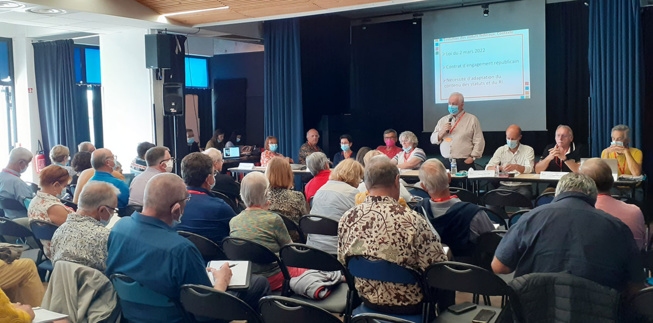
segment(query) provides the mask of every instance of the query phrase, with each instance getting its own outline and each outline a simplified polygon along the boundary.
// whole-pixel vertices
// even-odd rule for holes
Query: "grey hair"
[[[416,135],[413,132],[409,131],[405,131],[401,133],[399,137],[400,142],[404,139],[411,143],[415,146],[418,144],[418,139]]]
[[[451,93],[449,97],[455,96],[459,97],[461,101],[460,102],[460,103],[464,103],[464,98],[463,94],[462,94],[459,92],[454,92],[452,93]]]
[[[211,158],[214,163],[222,161],[223,159],[222,153],[217,149],[215,148],[210,148],[206,150],[203,153]]]
[[[69,157],[70,155],[69,149],[65,146],[61,145],[56,145],[50,149],[50,158],[52,162],[56,162],[59,163],[64,161],[66,157]]]
[[[399,171],[396,165],[394,165],[386,155],[379,155],[370,159],[369,163],[366,163],[364,178],[365,185],[368,190],[377,187],[390,187],[394,185],[396,178],[399,174]]]
[[[101,206],[111,206],[116,199],[120,192],[115,186],[106,182],[98,181],[89,181],[83,188],[79,197],[78,204],[79,209],[84,210],[91,211],[95,210]]]
[[[85,152],[90,152],[89,146],[94,144],[88,141],[83,141],[85,142],[81,142],[78,146],[78,151],[80,152],[87,151]]]
[[[322,152],[315,152],[306,157],[306,163],[307,167],[312,175],[315,176],[321,171],[329,168],[326,165],[328,161],[327,156]]]
[[[423,163],[419,170],[419,178],[426,188],[429,193],[435,193],[443,190],[448,189],[449,179],[447,172],[445,167],[440,160],[436,159],[429,159]]]
[[[17,147],[13,149],[12,149],[9,155],[9,164],[13,164],[18,162],[21,161],[26,161],[29,163],[33,157],[33,154],[27,149],[23,147]]]
[[[587,175],[572,172],[565,175],[561,178],[556,187],[555,196],[567,192],[579,192],[587,195],[592,199],[596,200],[598,194],[596,185],[593,179]]]
[[[625,136],[624,141],[629,141],[630,137],[630,127],[626,125],[622,124],[618,125],[617,125],[612,128],[611,133],[615,131],[623,131]]]
[[[561,124],[557,126],[556,131],[556,133],[558,129],[562,128],[567,129],[572,137],[573,137],[573,131],[571,127],[567,125]]]
[[[265,205],[267,201],[266,194],[267,189],[269,185],[268,179],[265,174],[258,172],[251,172],[245,176],[241,182],[240,195],[246,207],[257,206],[261,206]]]

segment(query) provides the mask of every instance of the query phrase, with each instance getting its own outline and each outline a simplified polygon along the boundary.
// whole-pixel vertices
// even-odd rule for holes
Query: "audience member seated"
[[[297,223],[302,215],[308,214],[308,209],[306,200],[302,193],[297,191],[292,190],[294,184],[293,179],[293,174],[289,163],[283,158],[274,157],[270,162],[265,173],[269,182],[269,188],[267,192],[267,198],[269,202],[269,210],[286,217]]]
[[[71,163],[71,165],[78,176],[85,170],[88,169],[92,168],[91,163],[91,153],[89,152],[79,152],[73,156]]]
[[[214,170],[215,178],[215,184],[211,191],[216,191],[222,193],[226,195],[231,199],[235,201],[240,199],[239,192],[240,194],[240,185],[235,181],[233,177],[227,174],[222,174],[221,172],[224,164],[224,160],[221,152],[214,148],[210,148],[202,152],[209,156],[212,160]]]
[[[92,154],[92,165],[95,170],[95,174],[88,181],[103,181],[113,185],[120,190],[120,194],[118,196],[118,208],[123,209],[127,206],[129,199],[129,188],[123,179],[118,179],[112,175],[113,170],[115,170],[117,166],[116,158],[110,150],[104,148],[96,150]]]
[[[30,220],[39,220],[51,223],[57,226],[62,225],[66,220],[69,214],[74,212],[74,210],[64,205],[57,196],[61,195],[65,188],[69,183],[71,179],[67,170],[57,165],[50,165],[42,170],[40,174],[40,189],[30,204],[28,211],[28,216]],[[44,254],[49,258],[51,257],[50,245],[50,241],[42,240]]]
[[[91,168],[88,168],[81,172],[82,173],[78,172],[78,176],[77,183],[73,200],[74,203],[78,203],[79,195],[84,186],[95,174],[95,170],[92,166],[91,158],[93,157],[92,153],[89,153],[89,164]],[[124,175],[114,169],[111,171],[111,175],[115,178],[124,181],[125,179]]]
[[[12,303],[2,290],[0,288],[0,321],[10,323],[31,323],[34,318],[35,318],[35,314],[31,306],[29,305],[18,303]]]
[[[211,148],[215,148],[219,150],[221,150],[225,148],[225,144],[224,139],[225,135],[222,129],[216,129],[212,137],[207,143],[205,147],[205,150]]]
[[[38,273],[37,268],[33,260],[26,258],[16,259],[12,261],[6,259],[9,263],[0,257],[0,289],[4,291],[11,301],[26,304],[33,306],[40,306],[45,290]]]
[[[454,257],[471,257],[475,247],[477,238],[482,234],[494,230],[494,226],[485,212],[477,205],[461,201],[457,196],[450,194],[449,187],[452,178],[442,163],[437,159],[428,159],[421,167],[419,171],[420,184],[428,193],[431,198],[423,200],[422,205],[430,222],[439,234],[443,243],[451,248]]]
[[[638,176],[642,174],[643,155],[641,150],[629,146],[630,142],[630,128],[626,125],[618,125],[613,127],[611,133],[611,145],[602,151],[601,158],[608,159],[617,159],[619,168],[618,175],[631,175]]]
[[[278,254],[281,247],[292,242],[291,238],[280,216],[268,210],[269,201],[267,201],[265,192],[268,186],[268,181],[263,173],[253,172],[246,175],[241,182],[241,196],[247,208],[231,220],[229,224],[231,237],[240,238],[255,242],[264,246],[273,252]],[[276,262],[269,264],[253,264],[252,272],[267,277],[273,291],[281,289],[284,278]],[[292,277],[300,276],[306,269],[288,267],[289,272]]]
[[[400,179],[400,194],[399,203],[405,207],[407,201],[411,201],[414,199],[410,193],[405,187]],[[356,195],[356,202],[355,200],[356,205],[363,203],[369,194],[366,187],[364,182],[361,182],[358,186],[358,190],[360,193]],[[384,155],[383,153],[377,150],[372,150],[365,155],[364,160],[364,165],[367,165],[373,157]]]
[[[72,167],[67,165],[70,160],[70,153],[69,149],[65,146],[61,145],[56,145],[50,149],[50,159],[52,164],[61,166],[68,171],[71,177],[72,177],[77,173]]]
[[[53,264],[61,260],[75,263],[96,269],[104,272],[106,268],[107,250],[107,243],[110,231],[106,226],[113,214],[117,206],[117,197],[119,190],[109,183],[95,181],[87,184],[81,193],[77,211],[68,215],[67,219],[55,232],[51,241],[51,250]]]
[[[621,291],[633,291],[643,287],[644,273],[638,249],[629,227],[616,218],[593,207],[597,197],[597,188],[593,180],[585,174],[569,173],[561,178],[556,188],[556,196],[551,203],[541,206],[526,214],[509,230],[498,246],[492,264],[493,271],[498,274],[506,274],[515,271],[515,278],[529,273],[544,272],[565,272],[588,279],[605,286]]]
[[[85,141],[86,142],[81,142],[78,146],[78,152],[87,152],[92,153],[95,151],[96,147],[91,142]]]
[[[305,186],[305,193],[307,202],[311,203],[310,202],[311,197],[313,197],[319,188],[323,186],[329,179],[331,172],[329,162],[326,156],[323,152],[317,152],[310,155],[306,158],[306,163],[307,167],[310,172],[314,176]]]
[[[398,139],[396,130],[392,129],[388,129],[384,131],[383,137],[385,145],[380,145],[375,149],[386,155],[388,158],[392,159],[398,154],[402,151],[402,148],[396,146],[397,140]]]
[[[0,173],[0,199],[12,199],[24,204],[27,207],[34,194],[32,188],[23,181],[20,177],[28,168],[33,156],[30,151],[22,147],[18,147],[11,150],[9,156],[9,161],[6,167]],[[20,224],[27,225],[27,212],[24,210],[4,210],[6,218],[17,220]],[[23,220],[18,218],[26,218]]]
[[[311,214],[322,215],[338,222],[344,213],[355,206],[355,199],[358,192],[358,184],[362,181],[364,174],[364,170],[360,163],[352,159],[348,159],[343,161],[332,171],[328,182],[321,187],[315,195],[314,201],[311,210]],[[328,253],[333,254],[337,254],[337,248],[338,238],[334,236],[314,235],[312,234],[308,236],[306,244],[320,249]]]
[[[162,173],[171,172],[174,164],[174,160],[171,156],[168,147],[151,147],[144,155],[147,166],[146,170],[131,181],[129,188],[129,200],[128,205],[136,205],[143,206],[143,198],[146,184],[154,176]]]
[[[213,241],[217,244],[221,243],[222,239],[229,235],[229,221],[236,215],[233,209],[224,201],[220,198],[212,196],[210,190],[214,186],[215,182],[213,162],[209,156],[201,153],[192,153],[183,158],[181,165],[181,173],[191,198],[186,204],[184,215],[180,223],[175,226],[174,229],[192,232],[205,237]]]
[[[260,162],[262,167],[267,167],[271,159],[276,157],[285,158],[289,163],[293,163],[293,160],[288,157],[284,157],[282,154],[278,153],[278,141],[276,137],[272,136],[268,136],[265,141],[264,148],[266,149],[261,153]]]
[[[538,174],[544,171],[571,172],[577,172],[580,166],[580,159],[589,156],[585,148],[582,144],[577,144],[573,142],[574,137],[572,129],[566,125],[559,125],[556,130],[555,140],[556,142],[545,147],[539,162],[535,166],[535,172]]]
[[[609,194],[614,182],[611,169],[604,161],[598,158],[593,158],[585,161],[581,167],[580,172],[592,178],[597,186],[598,196],[595,204],[595,208],[603,211],[619,219],[629,227],[639,249],[643,250],[648,240],[646,236],[646,226],[643,214],[638,206],[621,201],[614,198]]]
[[[356,153],[356,161],[359,162],[364,168],[364,157],[368,152],[372,150],[370,147],[364,146],[365,147],[361,147]]]
[[[189,197],[184,181],[175,174],[166,173],[157,175],[150,180],[145,189],[144,205],[142,213],[135,212],[131,217],[125,217],[119,220],[112,229],[108,241],[107,276],[117,273],[122,273],[134,279],[145,287],[174,300],[179,300],[180,287],[185,284],[197,284],[212,287],[220,291],[226,291],[232,274],[227,263],[219,269],[208,269],[215,279],[215,284],[211,285],[207,272],[206,264],[197,248],[187,239],[179,235],[171,227],[180,220]],[[122,311],[144,322],[180,322],[184,320],[176,309],[164,310],[140,304],[127,303],[122,307]],[[254,308],[257,308],[258,300],[269,292],[269,285],[263,277],[251,276],[249,289],[233,293]]]
[[[130,167],[130,173],[135,174],[133,175],[138,175],[144,172],[147,167],[147,164],[145,158],[145,153],[151,148],[156,146],[149,142],[140,142],[137,147],[137,157],[131,162]]]
[[[352,138],[349,134],[345,134],[340,136],[340,145],[341,151],[335,154],[333,158],[333,163],[334,167],[338,165],[341,161],[349,158],[356,159],[356,153],[352,149],[353,143]]]
[[[186,129],[187,141],[188,149],[188,153],[199,152],[200,152],[200,150],[198,142],[195,138],[194,132],[193,129]]]
[[[245,145],[244,144],[242,140],[242,135],[238,130],[234,130],[231,134],[225,146],[226,147],[233,147]]]
[[[340,220],[338,231],[338,260],[344,264],[349,257],[362,256],[385,260],[421,272],[434,263],[447,260],[438,237],[431,230],[424,217],[408,208],[403,207],[398,203],[400,186],[399,181],[399,172],[396,166],[383,156],[384,158],[377,157],[370,160],[365,169],[365,183],[370,194],[363,204],[358,205],[346,212]],[[366,304],[374,309],[379,308],[386,312],[400,312],[404,314],[417,314],[421,309],[418,305],[424,297],[419,285],[409,285],[389,283],[356,278],[355,283],[358,293]]]
[[[399,140],[402,146],[403,151],[394,156],[392,160],[397,166],[401,171],[405,170],[418,169],[421,165],[426,159],[426,154],[421,148],[417,148],[418,142],[418,138],[413,132],[409,131],[405,131],[400,134]]]
[[[311,129],[307,132],[306,137],[307,141],[300,147],[299,154],[299,164],[306,164],[306,158],[311,154],[315,152],[322,152],[321,148],[317,146],[318,141],[320,136],[317,130]]]
[[[527,145],[521,144],[522,132],[520,127],[516,125],[510,125],[506,131],[506,140],[507,144],[498,148],[486,166],[486,170],[494,170],[499,167],[500,172],[522,174],[528,174],[533,172],[534,160],[534,152],[533,148]],[[515,191],[525,196],[529,199],[532,199],[532,194],[531,183],[501,181],[499,189],[503,189]]]

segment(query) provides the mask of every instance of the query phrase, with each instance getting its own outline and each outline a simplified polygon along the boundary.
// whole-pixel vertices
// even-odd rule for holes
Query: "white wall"
[[[102,80],[102,100],[104,140],[104,147],[110,149],[115,154],[125,170],[129,168],[129,164],[136,155],[137,144],[144,141],[154,142],[152,106],[152,88],[151,71],[145,67],[145,45],[144,36],[149,32],[144,29],[133,31],[100,35],[100,49]]]

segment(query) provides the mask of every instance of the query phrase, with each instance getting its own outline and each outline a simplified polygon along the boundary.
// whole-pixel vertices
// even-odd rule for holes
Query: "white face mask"
[[[171,159],[167,161],[166,164],[165,170],[169,173],[172,172],[174,163],[172,159]]]

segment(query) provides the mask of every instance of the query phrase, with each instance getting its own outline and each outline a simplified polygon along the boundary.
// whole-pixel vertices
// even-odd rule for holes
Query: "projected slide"
[[[454,92],[464,93],[465,101],[482,101],[512,99],[529,99],[531,95],[530,86],[529,36],[529,29],[516,30],[448,38],[434,39],[435,103],[447,103],[449,95]]]

